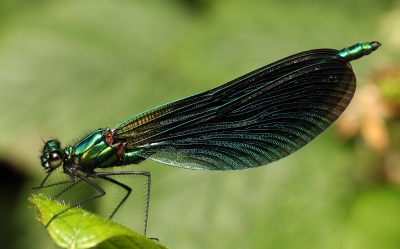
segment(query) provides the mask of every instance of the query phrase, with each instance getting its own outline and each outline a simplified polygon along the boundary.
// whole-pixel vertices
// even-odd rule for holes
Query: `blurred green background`
[[[376,40],[384,44],[378,51],[352,64],[358,80],[356,97],[341,119],[313,142],[293,155],[271,165],[247,171],[214,173],[183,170],[147,161],[138,166],[128,166],[123,170],[146,170],[152,173],[153,180],[148,235],[159,238],[160,242],[172,248],[400,248],[400,126],[399,122],[400,80],[400,3],[394,0],[280,1],[235,0],[231,1],[193,0],[101,1],[2,0],[0,4],[0,158],[0,219],[0,242],[2,248],[54,248],[53,243],[42,226],[35,219],[35,211],[27,201],[31,187],[39,185],[45,175],[38,158],[43,139],[59,138],[64,146],[88,132],[101,127],[113,127],[129,117],[154,106],[215,87],[259,67],[298,52],[319,48],[341,49],[359,42]],[[128,202],[115,219],[129,227],[142,218],[134,216]]]

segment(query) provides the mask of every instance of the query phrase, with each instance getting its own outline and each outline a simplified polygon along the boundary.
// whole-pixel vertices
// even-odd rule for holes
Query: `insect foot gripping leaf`
[[[55,218],[47,228],[49,234],[58,247],[63,248],[94,248],[98,249],[115,248],[136,248],[165,249],[168,248],[127,228],[119,224],[92,213],[83,210],[79,208],[72,208]],[[31,195],[28,200],[37,208],[39,221],[45,226],[54,214],[66,209],[69,207],[56,201],[51,200],[43,195]]]

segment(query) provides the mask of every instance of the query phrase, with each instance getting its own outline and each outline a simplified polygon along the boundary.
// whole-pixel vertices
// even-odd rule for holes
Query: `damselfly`
[[[151,183],[150,173],[142,171],[96,172],[97,168],[106,168],[139,163],[147,159],[182,168],[197,170],[221,171],[249,169],[268,164],[290,155],[308,143],[333,123],[349,105],[356,88],[356,77],[349,62],[369,54],[380,46],[380,42],[368,42],[354,45],[339,51],[332,49],[319,49],[298,53],[263,67],[213,89],[171,102],[154,108],[127,119],[114,128],[99,128],[75,144],[62,148],[59,141],[53,140],[45,142],[40,159],[42,165],[48,175],[35,190],[65,184],[65,188],[59,195],[76,184],[83,181],[96,190],[97,194],[73,204],[71,208],[103,196],[106,192],[92,179],[97,178],[121,187],[126,193],[112,213],[111,219],[131,193],[131,188],[112,177],[124,175],[140,175],[146,178],[146,203],[144,233],[146,235]],[[67,180],[45,185],[52,172],[61,166],[65,174],[69,176]],[[55,214],[48,224],[55,218],[67,210]]]

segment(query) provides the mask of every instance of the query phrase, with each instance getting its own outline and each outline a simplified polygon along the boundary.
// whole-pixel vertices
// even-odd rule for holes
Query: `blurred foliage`
[[[190,10],[197,13],[200,13],[208,11],[212,6],[213,1],[209,0],[177,0],[177,2],[180,2]]]
[[[297,153],[272,165],[242,172],[210,173],[181,170],[147,161],[138,166],[130,166],[122,169],[151,171],[153,179],[148,235],[172,248],[399,248],[400,229],[398,223],[400,212],[400,149],[399,118],[390,111],[396,110],[398,79],[389,77],[385,70],[398,67],[400,55],[399,35],[400,7],[397,1],[360,0],[318,1],[209,1],[205,0],[147,1],[50,1],[6,1],[0,1],[0,128],[4,131],[0,139],[2,221],[0,239],[6,248],[50,248],[55,247],[43,228],[36,222],[33,209],[27,209],[30,187],[39,185],[45,175],[37,157],[42,141],[57,135],[64,145],[73,142],[87,132],[100,127],[113,126],[129,117],[154,106],[217,86],[252,70],[297,52],[323,47],[340,49],[361,42],[376,40],[384,45],[376,52],[352,64],[358,80],[358,88],[353,102],[340,122]],[[129,227],[137,222],[136,213],[142,209],[132,201],[124,206],[114,219]],[[99,204],[98,209],[107,208],[110,201]]]
[[[397,65],[390,68],[388,66],[384,71],[378,72],[374,80],[378,86],[381,95],[386,104],[391,105],[397,105],[392,107],[395,109],[391,114],[392,118],[395,116],[399,117],[394,113],[397,113],[397,107],[400,103],[400,65]]]

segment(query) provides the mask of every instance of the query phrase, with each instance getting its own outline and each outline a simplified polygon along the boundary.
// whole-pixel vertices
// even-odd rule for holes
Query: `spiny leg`
[[[70,179],[59,182],[53,183],[54,184],[44,185],[46,181],[47,181],[49,177],[52,173],[54,171],[49,172],[48,174],[39,186],[30,188],[35,191],[32,192],[34,193],[40,189],[51,187],[55,186],[69,183],[74,182],[76,180],[73,173],[66,168],[64,167],[62,171],[70,177]]]
[[[97,177],[105,180],[110,182],[111,183],[115,184],[123,188],[127,192],[123,198],[119,203],[110,216],[109,219],[113,219],[112,218],[122,205],[128,198],[132,191],[132,189],[128,186],[124,184],[106,176],[100,176],[102,177],[96,176]]]
[[[101,172],[99,173],[95,172],[87,176],[91,177],[103,179],[115,184],[123,188],[127,191],[127,193],[110,216],[110,219],[114,216],[117,211],[127,199],[131,193],[132,189],[126,185],[111,178],[108,176],[129,175],[138,175],[147,177],[146,192],[146,207],[145,211],[144,232],[144,236],[146,236],[149,208],[150,200],[151,178],[150,172],[142,171],[126,171],[122,172]]]
[[[84,180],[80,179],[79,180],[74,182],[74,183],[69,186],[65,188],[60,192],[54,196],[54,198],[58,198],[59,197],[64,193],[78,184]]]
[[[94,196],[93,196],[81,201],[74,204],[62,211],[54,215],[48,222],[45,227],[48,227],[51,222],[57,217],[70,209],[78,206],[82,204],[100,197],[104,196],[106,193],[101,187],[92,181],[88,179],[89,178],[75,171],[72,171],[73,176],[74,176],[80,179],[79,180],[78,182],[83,181],[87,182],[89,184],[99,192],[100,193]]]

